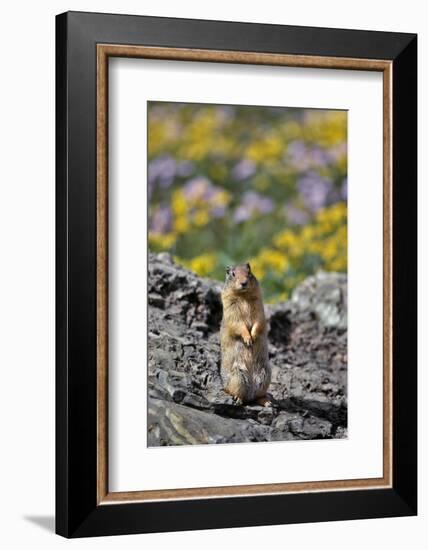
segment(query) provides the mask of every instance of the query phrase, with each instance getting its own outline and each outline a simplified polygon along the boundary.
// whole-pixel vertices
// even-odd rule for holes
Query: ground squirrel
[[[234,397],[238,404],[255,401],[263,405],[270,405],[267,392],[271,379],[271,371],[268,359],[268,346],[266,322],[261,291],[258,281],[251,271],[249,263],[240,265],[226,267],[226,281],[221,295],[223,306],[223,315],[220,332],[221,346],[221,374],[225,391]]]

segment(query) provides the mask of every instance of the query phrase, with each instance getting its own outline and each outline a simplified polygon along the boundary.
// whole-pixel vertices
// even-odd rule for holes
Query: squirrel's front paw
[[[254,325],[253,326],[251,330],[251,336],[253,342],[257,337],[258,336],[257,327],[258,326]]]
[[[247,347],[251,347],[252,343],[252,338],[250,334],[251,333],[247,333],[242,336],[244,342]]]

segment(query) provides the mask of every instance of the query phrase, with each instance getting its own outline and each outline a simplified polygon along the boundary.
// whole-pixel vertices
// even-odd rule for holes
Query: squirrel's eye
[[[235,277],[235,273],[236,272],[232,271],[232,276]]]

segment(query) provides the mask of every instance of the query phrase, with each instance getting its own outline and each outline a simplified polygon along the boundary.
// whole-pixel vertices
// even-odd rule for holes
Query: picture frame
[[[302,27],[74,12],[67,12],[56,17],[56,533],[66,537],[78,537],[341,520],[415,515],[417,511],[416,237],[417,123],[417,36],[413,34]],[[373,71],[383,74],[383,473],[382,478],[289,483],[285,484],[171,490],[149,496],[138,490],[122,494],[108,491],[108,214],[108,60],[113,57],[124,57],[257,65]]]

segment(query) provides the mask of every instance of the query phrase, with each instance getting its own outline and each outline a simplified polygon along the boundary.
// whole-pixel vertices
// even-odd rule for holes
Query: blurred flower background
[[[320,270],[346,272],[347,263],[347,113],[343,111],[247,106],[237,106],[148,102],[148,154],[149,248],[153,251],[169,251],[178,262],[200,275],[223,280],[226,265],[249,261],[262,286],[266,301],[273,302],[287,299],[293,288],[306,277]]]

